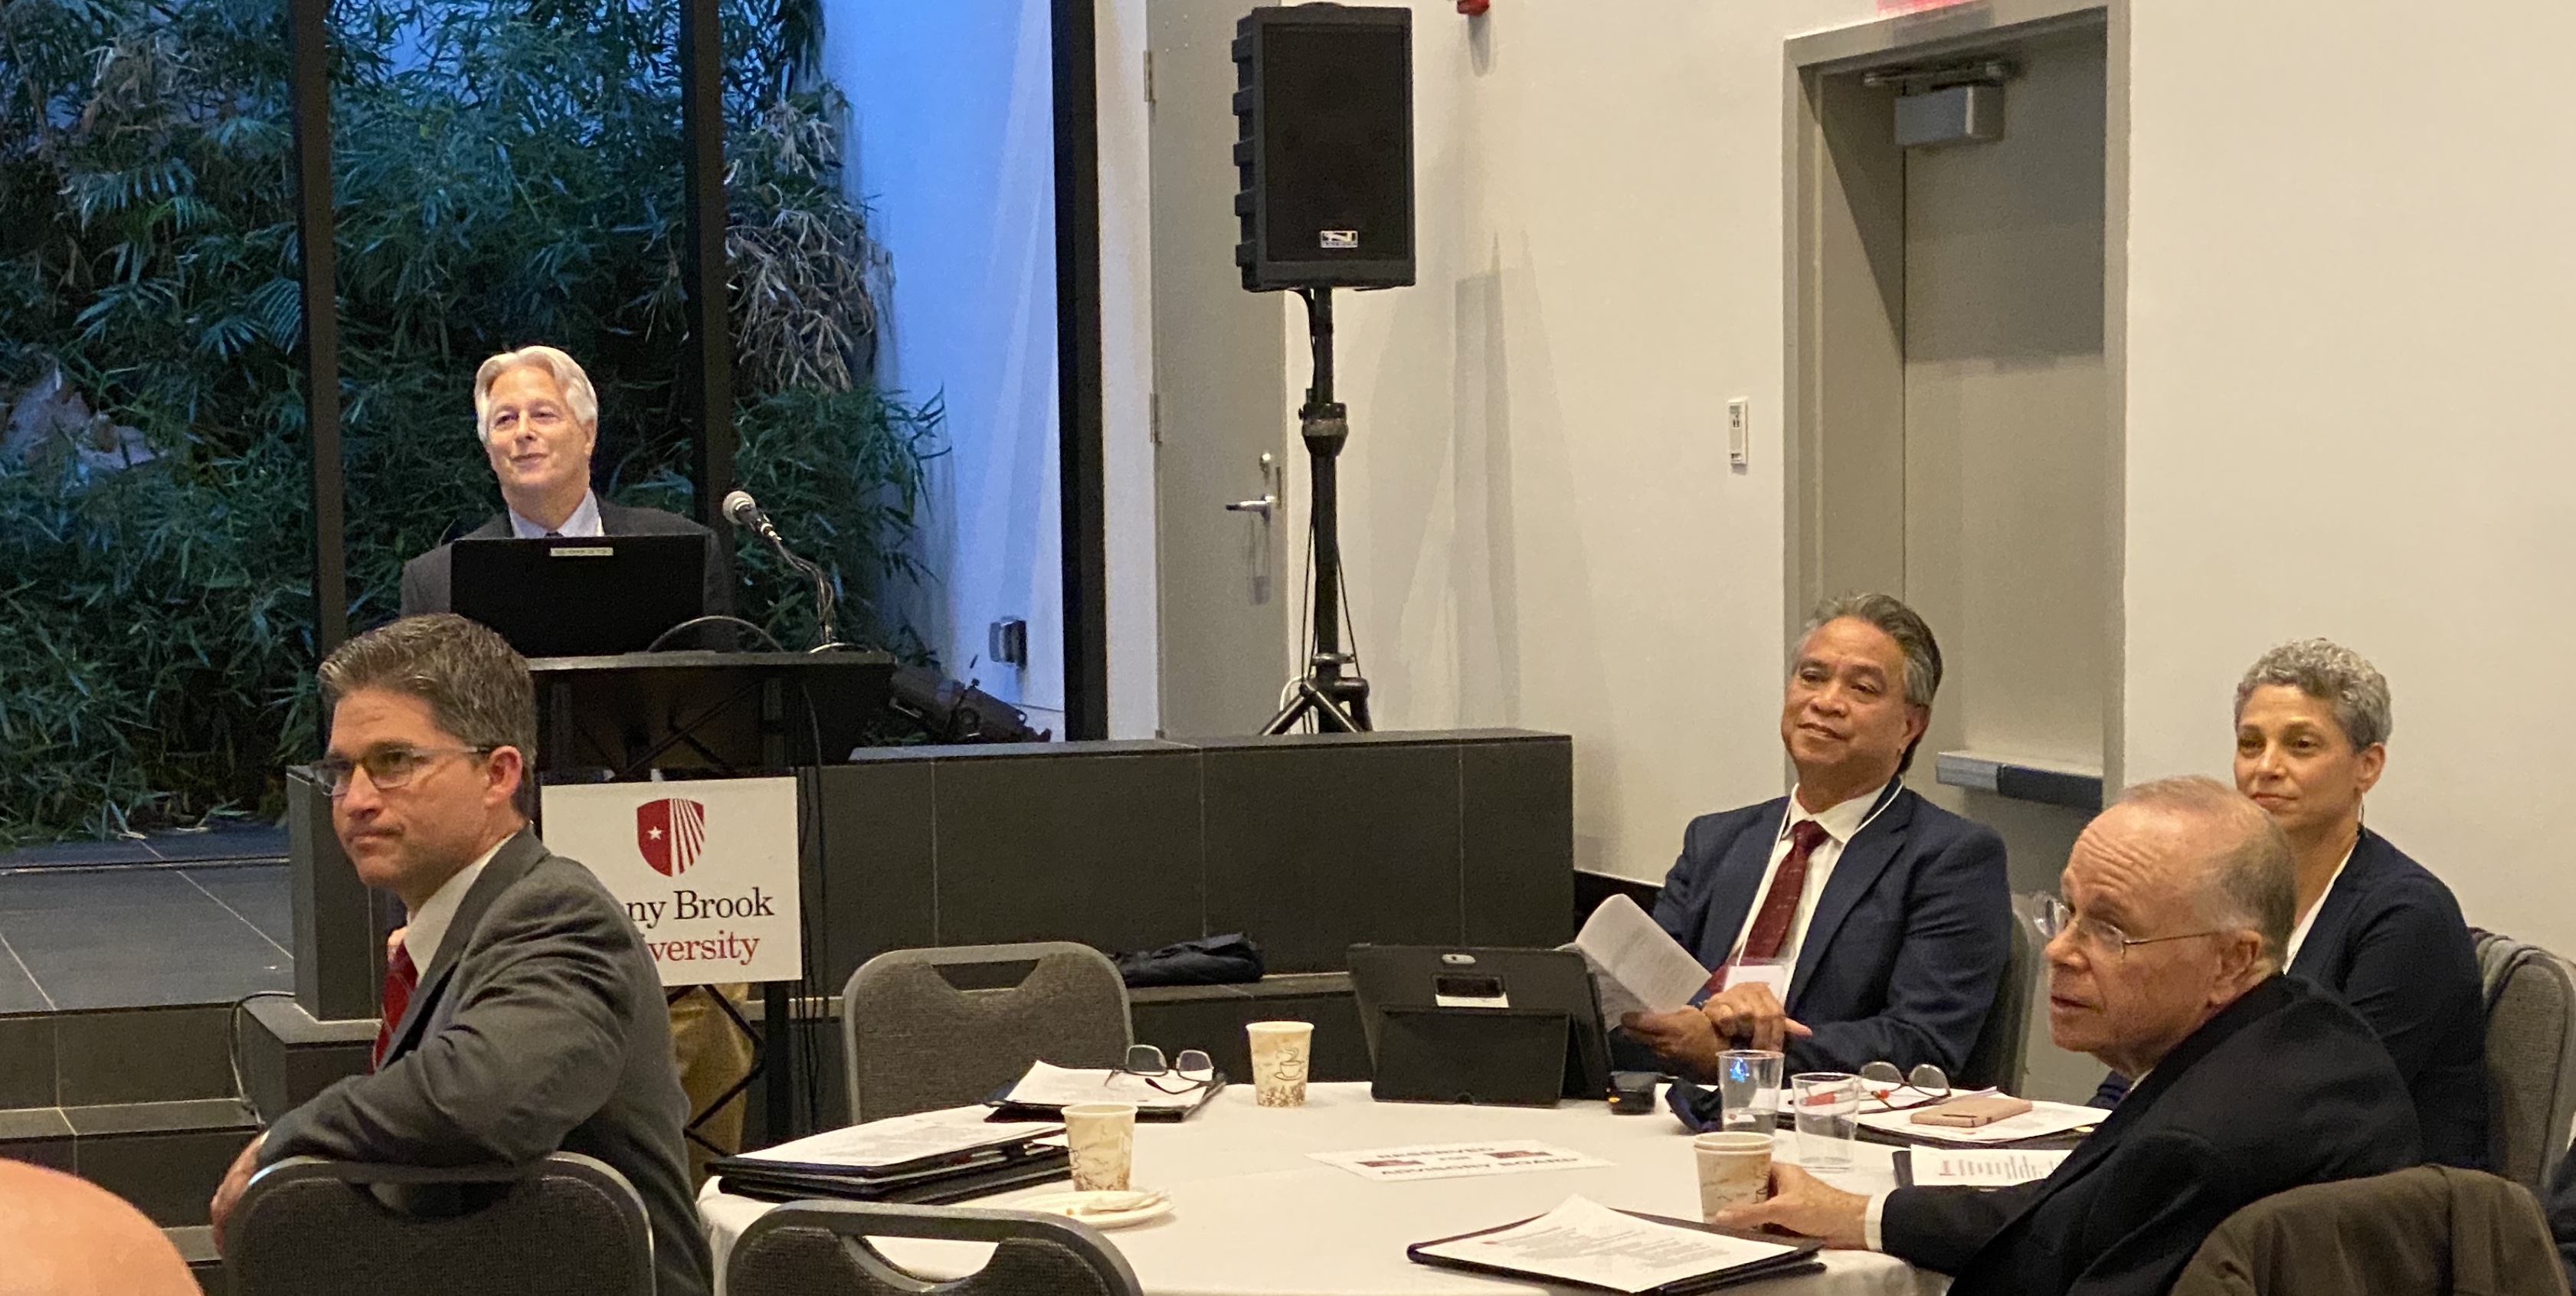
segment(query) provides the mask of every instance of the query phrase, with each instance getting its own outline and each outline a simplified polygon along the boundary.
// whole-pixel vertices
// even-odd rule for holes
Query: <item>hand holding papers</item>
[[[1661,1012],[1684,1008],[1706,983],[1710,973],[1627,896],[1616,894],[1595,908],[1572,943],[1592,972],[1605,1019],[1615,1022],[1628,1013]]]
[[[1543,1216],[1493,1230],[1411,1246],[1406,1254],[1419,1263],[1567,1284],[1637,1296],[1647,1293],[1687,1293],[1816,1267],[1810,1259],[1818,1244],[1774,1242],[1734,1235],[1699,1226],[1623,1213],[1576,1195]]]

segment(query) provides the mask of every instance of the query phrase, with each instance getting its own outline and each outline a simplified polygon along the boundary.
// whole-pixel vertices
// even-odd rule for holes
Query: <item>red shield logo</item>
[[[646,863],[663,876],[677,876],[693,865],[703,848],[705,833],[705,807],[699,802],[678,798],[665,798],[637,806],[637,846]]]

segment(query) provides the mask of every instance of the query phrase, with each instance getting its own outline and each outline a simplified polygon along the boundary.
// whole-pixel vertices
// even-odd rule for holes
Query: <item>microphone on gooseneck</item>
[[[791,551],[775,525],[759,507],[750,492],[738,489],[728,493],[721,502],[720,512],[733,526],[751,530],[766,539],[784,563],[807,578],[812,586],[818,621],[818,651],[837,644],[834,610],[835,598],[829,576],[818,566]]]

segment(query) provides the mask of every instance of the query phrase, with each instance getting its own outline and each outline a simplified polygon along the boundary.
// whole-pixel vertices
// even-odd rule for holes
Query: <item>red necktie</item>
[[[1798,822],[1790,828],[1792,846],[1781,864],[1744,943],[1740,959],[1750,961],[1777,959],[1800,903],[1811,852],[1829,836],[1821,824],[1813,819]]]
[[[404,943],[396,941],[389,957],[382,992],[382,1016],[371,1059],[371,1069],[379,1069],[393,1041],[395,1029],[402,1019],[418,981],[417,970]]]

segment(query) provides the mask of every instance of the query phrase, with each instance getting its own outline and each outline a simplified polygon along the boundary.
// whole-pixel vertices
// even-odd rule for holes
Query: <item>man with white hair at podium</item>
[[[504,500],[505,512],[490,518],[463,538],[484,539],[696,534],[704,539],[703,606],[708,613],[727,613],[733,608],[715,535],[704,526],[668,511],[603,502],[592,487],[592,461],[598,438],[599,402],[587,373],[569,354],[552,346],[533,345],[491,356],[478,368],[474,388],[477,436]],[[406,562],[401,579],[402,615],[452,611],[450,546],[443,544]]]
[[[729,614],[734,606],[716,535],[696,522],[667,511],[602,502],[590,484],[600,411],[596,390],[580,363],[555,346],[533,345],[490,356],[477,370],[474,387],[477,435],[506,507],[464,538],[485,539],[697,534],[704,545],[701,606],[709,614]],[[711,1000],[715,995],[742,1001],[747,987],[721,983],[671,1001],[669,1022],[692,1103],[703,1107],[736,1090],[752,1061],[749,1044]],[[401,580],[401,609],[405,616],[452,611],[452,547],[444,544],[405,563]],[[744,1104],[735,1096],[710,1111],[690,1149],[693,1171],[702,1169],[711,1147],[729,1152],[739,1148]]]

